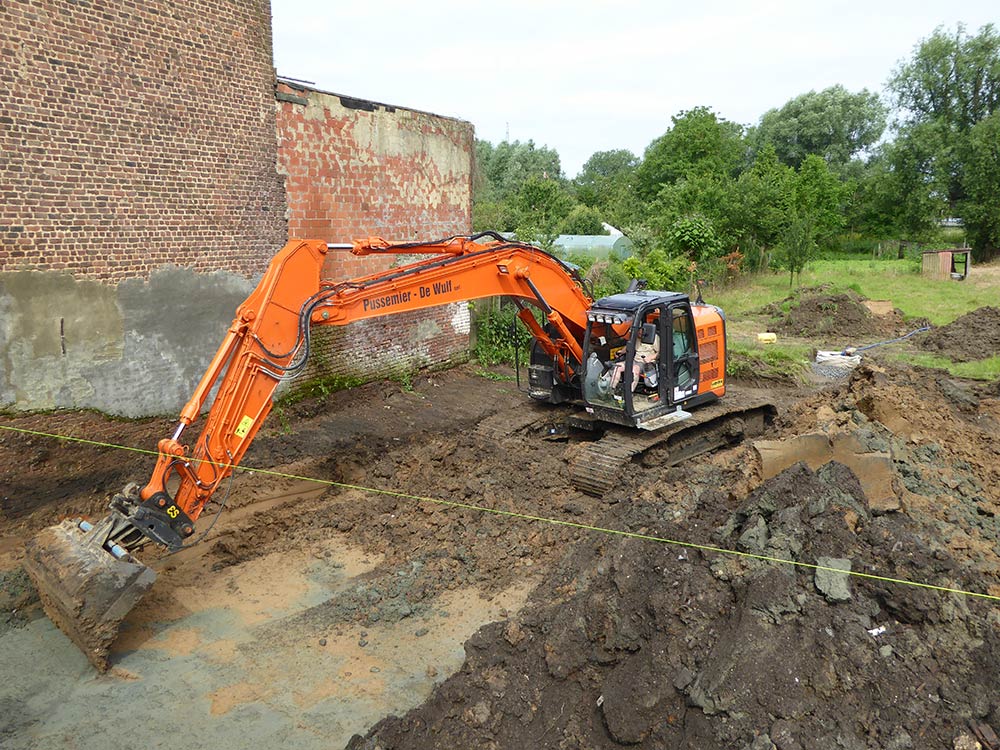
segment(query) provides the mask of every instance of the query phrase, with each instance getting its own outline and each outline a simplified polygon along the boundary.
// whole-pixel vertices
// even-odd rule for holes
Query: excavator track
[[[776,413],[775,405],[762,398],[727,396],[723,400],[693,409],[690,418],[653,432],[640,432],[625,427],[609,426],[602,437],[581,447],[569,464],[571,480],[575,488],[591,496],[602,497],[620,482],[626,468],[636,459],[654,448],[667,448],[665,465],[674,466],[701,454],[741,442],[744,438],[760,435]]]

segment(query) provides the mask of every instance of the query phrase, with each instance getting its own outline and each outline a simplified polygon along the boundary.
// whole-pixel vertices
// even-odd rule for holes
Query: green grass
[[[484,369],[479,369],[476,373],[478,376],[495,382],[503,382],[512,381],[516,378],[512,376]]]
[[[297,384],[278,396],[274,402],[276,407],[289,407],[307,399],[326,396],[331,393],[360,385],[367,381],[361,378],[333,375],[313,378]]]
[[[987,381],[992,381],[1000,378],[1000,355],[994,356],[987,359],[962,363],[956,363],[944,357],[929,354],[901,352],[888,352],[888,358],[911,365],[945,370],[955,377]]]
[[[832,285],[834,291],[853,290],[870,299],[888,299],[909,318],[925,317],[936,325],[945,325],[966,313],[985,305],[996,305],[1000,295],[1000,275],[983,270],[978,274],[975,265],[966,281],[934,280],[921,276],[916,260],[821,260],[810,263],[796,286],[789,288],[787,273],[767,273],[745,279],[732,287],[705,294],[709,301],[722,307],[730,317],[744,315],[765,305],[783,299],[799,286],[814,286],[826,283]]]
[[[772,380],[797,382],[804,379],[812,349],[803,345],[749,345],[738,342],[731,342],[727,350],[727,377],[749,380]]]
[[[851,290],[869,299],[888,300],[908,318],[926,318],[938,326],[950,323],[959,317],[980,307],[997,304],[1000,299],[1000,265],[973,266],[969,279],[963,281],[935,280],[922,276],[916,260],[876,260],[854,259],[813,261],[802,274],[801,282],[790,288],[787,274],[767,273],[745,278],[733,286],[706,292],[706,299],[726,311],[730,338],[730,363],[726,370],[731,376],[745,378],[794,377],[793,363],[808,363],[811,352],[807,345],[791,345],[780,340],[777,345],[765,347],[756,344],[752,336],[761,330],[762,320],[752,312],[777,301],[786,314],[791,304],[785,299],[798,288],[829,284],[833,293]],[[1000,355],[970,363],[954,363],[947,358],[915,351],[912,345],[902,344],[884,349],[886,357],[914,365],[944,370],[957,377],[985,380],[1000,379]]]

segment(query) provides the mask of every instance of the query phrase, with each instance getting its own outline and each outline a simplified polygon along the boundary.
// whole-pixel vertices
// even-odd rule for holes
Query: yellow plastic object
[[[757,333],[757,339],[759,343],[764,344],[772,344],[776,343],[777,339],[776,333],[770,332]]]

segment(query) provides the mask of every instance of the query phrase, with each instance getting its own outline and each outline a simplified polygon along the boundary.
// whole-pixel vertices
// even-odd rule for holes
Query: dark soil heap
[[[922,338],[920,345],[924,350],[945,356],[956,362],[967,362],[981,360],[1000,353],[1000,308],[986,306],[961,316],[951,323],[935,329]]]
[[[771,327],[774,331],[789,335],[811,337],[833,336],[844,339],[851,340],[880,333],[882,329],[875,317],[862,303],[861,297],[853,293],[831,293],[822,288],[806,290],[783,301],[764,308],[763,312],[772,316]]]
[[[865,304],[866,298],[853,292],[833,293],[828,285],[801,289],[781,302],[765,306],[757,312],[770,318],[768,326],[771,331],[793,336],[826,339],[846,344],[858,343],[882,337],[894,337],[906,334],[928,324],[924,319],[906,320],[900,310],[894,309],[886,314],[874,315]]]
[[[1000,663],[1000,620],[995,602],[893,583],[631,539],[589,536],[571,550],[517,618],[485,627],[467,643],[465,667],[439,687],[426,703],[402,717],[388,717],[348,746],[353,750],[404,748],[729,748],[750,750],[951,748],[956,739],[1000,726],[1000,698],[994,686]],[[745,495],[739,488],[750,453],[672,470],[650,468],[612,500],[599,523],[646,534],[711,544],[743,552],[961,589],[999,593],[996,544],[1000,530],[994,475],[999,451],[988,440],[996,425],[997,401],[981,401],[961,384],[920,372],[862,367],[850,382],[813,398],[792,415],[785,429],[848,429],[867,450],[891,453],[905,491],[903,511],[874,514],[855,475],[834,461],[814,471],[799,463]]]

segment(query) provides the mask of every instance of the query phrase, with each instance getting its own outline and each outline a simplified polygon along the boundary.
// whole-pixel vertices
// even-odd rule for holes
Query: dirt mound
[[[635,746],[653,748],[872,748],[945,747],[984,724],[1000,728],[1000,701],[991,687],[1000,660],[995,603],[878,580],[846,577],[833,571],[842,569],[956,588],[1000,594],[998,451],[995,442],[997,403],[930,371],[862,367],[849,382],[805,401],[790,414],[783,429],[787,436],[813,430],[850,432],[862,450],[891,455],[904,501],[901,512],[873,512],[857,478],[843,465],[831,462],[814,472],[800,463],[757,487],[746,471],[753,458],[721,454],[710,461],[671,471],[646,467],[643,477],[618,495],[600,523],[645,534],[709,543],[747,553],[820,564],[835,570],[818,571],[621,538],[586,538],[571,551],[517,617],[485,627],[467,643],[464,669],[437,689],[429,701],[401,718],[390,717],[348,745],[353,750],[380,748],[520,747],[563,748]]]
[[[803,289],[779,303],[773,303],[760,311],[771,317],[770,328],[776,332],[802,337],[837,337],[843,339],[855,339],[876,334],[882,330],[876,318],[862,303],[862,298],[854,293],[832,293],[825,287]]]
[[[833,293],[828,285],[801,289],[781,302],[768,305],[756,312],[771,318],[768,325],[770,330],[788,335],[809,338],[823,338],[848,343],[855,343],[879,337],[894,337],[906,334],[926,324],[924,319],[906,320],[900,310],[872,303],[854,292]],[[873,307],[879,310],[878,315],[873,312]]]
[[[920,345],[924,350],[945,356],[956,362],[969,362],[987,358],[1000,353],[1000,308],[986,306],[973,311],[958,318],[950,324],[936,328],[922,338]]]

